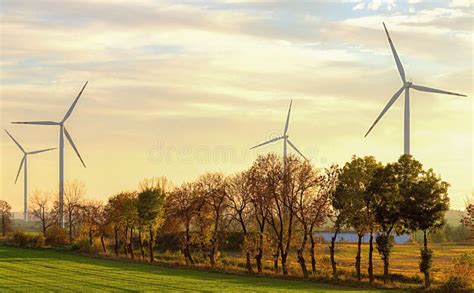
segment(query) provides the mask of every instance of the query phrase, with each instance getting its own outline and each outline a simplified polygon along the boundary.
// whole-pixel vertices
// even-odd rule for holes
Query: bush
[[[55,226],[52,226],[47,230],[45,235],[46,237],[45,241],[47,246],[63,246],[67,244],[67,234],[65,230],[58,225],[53,225]]]
[[[442,287],[444,292],[459,292],[465,290],[472,289],[474,286],[474,254],[467,252],[465,252],[453,260],[453,266],[451,274],[448,280]]]
[[[21,247],[25,247],[27,243],[27,240],[28,236],[23,232],[15,232],[13,236],[13,243],[16,245]]]
[[[15,232],[13,236],[13,243],[18,246],[21,247],[32,247],[36,248],[43,247],[45,244],[45,240],[43,236],[41,235],[30,235],[23,232]]]
[[[96,246],[94,245],[90,245],[89,239],[85,238],[82,238],[72,244],[71,249],[71,250],[76,251],[83,253],[90,254],[97,254],[98,252],[98,250]]]

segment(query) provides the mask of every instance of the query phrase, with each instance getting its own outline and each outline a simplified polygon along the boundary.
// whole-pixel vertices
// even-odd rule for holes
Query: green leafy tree
[[[141,190],[138,194],[137,208],[138,214],[138,218],[142,227],[146,227],[149,233],[148,245],[149,245],[149,257],[150,263],[154,261],[153,247],[154,245],[154,236],[156,228],[160,225],[162,221],[163,211],[163,206],[165,201],[166,195],[162,185],[156,184],[152,181],[141,185]]]
[[[406,191],[406,195],[402,211],[404,213],[403,217],[406,222],[407,228],[412,231],[421,230],[423,233],[423,248],[421,251],[420,271],[424,273],[425,283],[426,288],[430,288],[430,271],[433,253],[428,247],[428,241],[427,234],[430,232],[440,228],[445,224],[445,214],[449,209],[448,189],[449,183],[442,181],[440,177],[436,175],[432,169],[429,170],[420,174],[415,182],[409,186],[410,190]]]
[[[375,218],[372,206],[372,198],[368,190],[373,178],[376,169],[382,165],[373,157],[366,157],[362,158],[353,156],[350,162],[347,162],[342,169],[338,182],[337,191],[345,194],[345,202],[347,210],[347,224],[354,228],[358,236],[357,252],[355,266],[358,280],[361,280],[361,250],[362,238],[366,232],[370,232],[369,269],[368,267],[369,278],[372,283],[374,279],[373,274],[372,255],[373,247],[372,243]]]

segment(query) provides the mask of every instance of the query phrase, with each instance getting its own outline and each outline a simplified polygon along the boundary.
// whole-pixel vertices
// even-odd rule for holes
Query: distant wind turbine
[[[404,90],[405,94],[404,113],[404,154],[410,154],[410,99],[409,92],[410,88],[420,91],[426,92],[437,93],[460,96],[466,97],[466,95],[456,93],[432,88],[424,86],[414,84],[410,81],[406,81],[405,72],[399,57],[394,46],[384,22],[383,24],[396,64],[403,83],[401,88],[397,91],[389,101],[365,135],[365,138],[375,126],[382,117],[394,103]]]
[[[20,163],[19,169],[16,176],[15,183],[15,185],[17,181],[22,168],[24,165],[24,221],[28,221],[29,217],[28,216],[28,194],[27,173],[27,163],[28,155],[36,154],[56,149],[57,148],[51,148],[34,151],[28,152],[27,153],[24,149],[14,137],[5,129],[4,130],[7,134],[13,141],[23,153],[23,157]]]
[[[86,81],[84,85],[76,98],[66,113],[64,117],[61,121],[40,121],[18,122],[11,122],[14,124],[20,124],[43,125],[48,125],[59,126],[59,203],[60,225],[64,228],[64,216],[63,212],[64,204],[64,134],[72,147],[79,158],[83,166],[86,167],[84,162],[75,145],[71,136],[68,132],[64,124],[69,117],[73,111],[88,82]]]
[[[249,149],[254,149],[267,144],[281,140],[283,140],[284,144],[283,145],[283,154],[284,166],[286,169],[287,148],[287,144],[288,144],[300,155],[306,160],[308,161],[308,160],[298,149],[289,139],[288,132],[289,122],[292,104],[292,100],[291,99],[290,103],[286,121],[284,129],[283,135],[269,140],[260,144],[257,145]]]

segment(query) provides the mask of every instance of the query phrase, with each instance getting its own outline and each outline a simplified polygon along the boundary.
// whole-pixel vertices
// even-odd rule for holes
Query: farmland
[[[9,247],[0,247],[0,292],[55,291],[110,291],[153,290],[163,292],[219,292],[224,290],[231,292],[255,291],[262,292],[285,292],[289,290],[296,292],[308,292],[316,289],[320,292],[366,292],[359,290],[294,280],[285,280],[260,277],[242,276],[176,268],[172,268],[146,264],[121,262],[117,261],[86,257],[72,254],[47,250],[22,249]],[[375,290],[372,292],[382,292],[382,290]]]

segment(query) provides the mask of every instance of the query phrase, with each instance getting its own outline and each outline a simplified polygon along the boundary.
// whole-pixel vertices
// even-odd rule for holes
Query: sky
[[[196,178],[207,171],[231,174],[249,167],[258,154],[282,151],[282,143],[275,143],[253,151],[248,148],[282,133],[289,103],[293,99],[289,134],[292,141],[317,167],[323,168],[332,163],[343,164],[353,156],[373,155],[384,163],[396,161],[403,152],[403,97],[399,99],[365,139],[365,133],[393,94],[401,87],[401,81],[382,24],[386,24],[405,69],[407,79],[419,84],[466,94],[467,98],[411,91],[411,154],[427,168],[432,168],[450,185],[451,208],[463,209],[465,199],[474,190],[473,157],[473,10],[469,1],[350,1],[330,2],[168,1],[43,1],[1,0],[0,67],[0,127],[9,130],[27,151],[58,146],[59,127],[12,125],[12,121],[61,120],[84,83],[89,83],[66,125],[87,166],[83,167],[69,144],[65,146],[65,180],[80,180],[86,184],[88,198],[103,200],[121,191],[136,189],[143,178],[164,175],[176,184]],[[22,154],[6,134],[0,135],[0,198],[8,201],[15,211],[21,211],[23,203],[23,176],[14,184]],[[30,197],[35,191],[54,192],[58,189],[58,154],[56,150],[29,157],[28,168]]]

